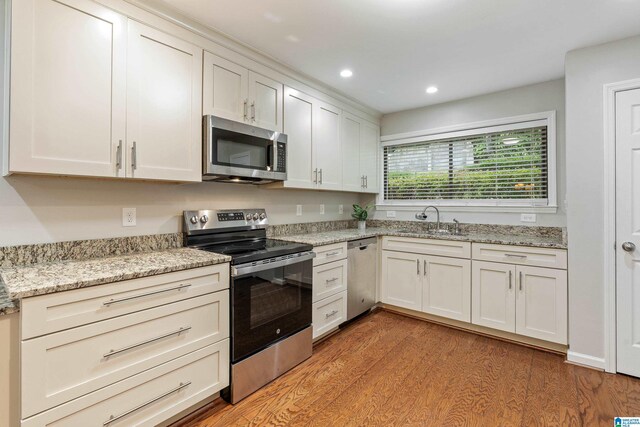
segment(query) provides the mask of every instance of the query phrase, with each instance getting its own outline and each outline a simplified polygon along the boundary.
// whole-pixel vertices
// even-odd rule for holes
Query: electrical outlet
[[[325,206],[324,204],[320,204],[320,209],[319,213],[322,215],[326,214],[325,213]]]
[[[136,208],[123,208],[122,211],[122,225],[125,227],[131,227],[136,226]]]
[[[387,211],[386,214],[387,218],[395,218],[396,216],[396,211]]]
[[[338,212],[339,214],[343,214],[344,212],[344,207],[342,204],[338,206]]]
[[[302,216],[302,205],[296,205],[296,216]]]
[[[536,214],[521,214],[521,222],[535,223],[537,221],[537,217]]]

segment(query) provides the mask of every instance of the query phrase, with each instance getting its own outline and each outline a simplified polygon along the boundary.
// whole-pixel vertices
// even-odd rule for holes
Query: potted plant
[[[370,206],[361,207],[360,205],[354,203],[352,217],[358,221],[358,227],[359,231],[365,231],[366,227],[366,220],[368,217],[368,210]]]

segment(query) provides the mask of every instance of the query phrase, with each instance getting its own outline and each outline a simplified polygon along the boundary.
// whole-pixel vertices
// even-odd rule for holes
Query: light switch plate
[[[387,218],[395,218],[396,216],[396,211],[387,211],[386,214]]]
[[[343,214],[344,212],[344,207],[342,204],[338,206],[338,212],[339,214]]]
[[[521,214],[521,222],[534,223],[537,221],[537,215],[535,214]]]
[[[302,205],[296,205],[296,216],[302,216]]]
[[[123,208],[122,213],[122,225],[125,227],[131,227],[136,226],[136,208]]]
[[[320,212],[318,212],[322,215],[326,214],[325,213],[325,206],[324,204],[320,204]]]

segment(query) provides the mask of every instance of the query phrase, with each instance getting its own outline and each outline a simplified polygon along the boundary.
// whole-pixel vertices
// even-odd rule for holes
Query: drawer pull
[[[103,423],[103,427],[106,427],[115,422],[125,417],[158,401],[187,387],[192,383],[188,381],[184,383],[181,382],[178,386],[173,389],[166,392],[161,395],[154,398],[148,401],[117,416],[111,415],[108,420]]]
[[[326,283],[328,284],[336,281],[339,280],[339,277],[333,277],[335,278],[327,279],[326,278]]]
[[[338,312],[338,310],[333,310],[332,312],[325,314],[325,318],[327,319],[337,314]]]
[[[183,289],[187,288],[191,286],[191,284],[184,284],[179,286],[146,293],[132,296],[118,299],[112,299],[107,301],[103,303],[103,306],[107,307],[111,305],[130,301],[136,299],[155,295],[167,292],[174,291],[179,291]]]
[[[191,329],[191,326],[182,327],[175,331],[164,334],[158,337],[154,338],[135,344],[116,350],[111,350],[103,355],[103,358],[107,358],[130,350],[149,344],[153,343],[162,339],[170,337],[174,335],[178,335]]]
[[[522,259],[527,259],[527,255],[511,254],[508,253],[503,255],[506,257]]]
[[[332,252],[326,254],[327,257],[332,256],[339,255],[340,253],[340,251],[336,251]]]

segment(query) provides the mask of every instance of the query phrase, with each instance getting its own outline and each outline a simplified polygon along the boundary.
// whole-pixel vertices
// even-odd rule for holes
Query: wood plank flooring
[[[177,424],[183,427],[252,426],[575,426],[612,426],[614,416],[640,416],[640,380],[622,375],[613,375],[565,363],[561,356],[378,310],[350,325],[315,347],[311,358],[236,405],[231,405],[219,400],[206,412],[193,419]]]

